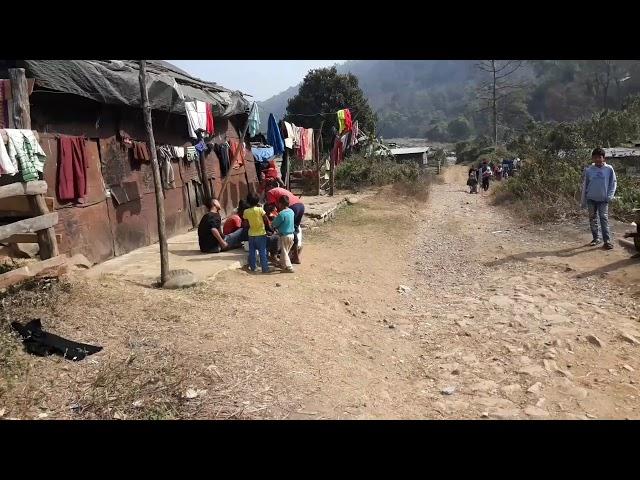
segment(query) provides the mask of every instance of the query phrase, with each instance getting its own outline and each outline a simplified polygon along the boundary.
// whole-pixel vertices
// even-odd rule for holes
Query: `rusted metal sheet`
[[[86,204],[94,204],[105,200],[106,199],[100,161],[100,154],[98,148],[98,142],[94,139],[87,139],[86,144],[86,151],[88,168],[86,172],[87,178],[87,195]],[[51,134],[40,134],[40,143],[47,157],[45,164],[44,174],[44,178],[48,185],[48,195],[55,198],[54,207],[56,209],[62,205],[74,205],[70,202],[59,202],[56,195],[57,185],[58,145],[58,141],[55,135]]]
[[[68,253],[72,255],[82,253],[90,260],[96,263],[102,262],[114,256],[113,243],[107,208],[107,200],[86,207],[66,208],[57,209],[59,220],[55,228],[56,233],[62,234],[59,244],[60,253]]]

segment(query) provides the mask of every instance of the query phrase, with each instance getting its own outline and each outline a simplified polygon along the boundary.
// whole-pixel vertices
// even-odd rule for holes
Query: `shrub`
[[[358,155],[354,155],[345,160],[336,170],[335,177],[338,188],[352,189],[365,186],[382,186],[402,181],[411,182],[416,182],[421,178],[422,174],[421,168],[415,163],[399,163],[394,160],[378,158],[365,158]]]

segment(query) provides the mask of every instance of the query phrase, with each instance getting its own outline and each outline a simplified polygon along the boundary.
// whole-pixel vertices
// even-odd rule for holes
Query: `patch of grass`
[[[98,419],[163,419],[186,418],[192,414],[187,407],[187,400],[182,397],[187,388],[189,370],[180,364],[174,351],[159,351],[152,355],[145,354],[138,357],[132,354],[125,360],[108,360],[101,364],[93,379],[86,387],[83,394],[76,402],[78,412],[83,418]],[[190,408],[195,404],[191,401]]]

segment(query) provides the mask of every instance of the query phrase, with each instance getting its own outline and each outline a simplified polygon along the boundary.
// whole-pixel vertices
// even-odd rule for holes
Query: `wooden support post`
[[[158,163],[152,124],[151,110],[148,97],[146,78],[146,60],[140,60],[140,64],[139,79],[145,125],[149,139],[156,203],[161,266],[160,284],[164,285],[167,280],[169,271],[168,245],[166,235],[163,190]]]
[[[330,156],[330,179],[329,194],[330,196],[334,196],[335,179],[335,159],[332,153]],[[334,137],[334,146],[336,141],[340,141],[339,137],[335,136],[337,137]]]
[[[20,68],[8,69],[9,77],[11,82],[12,108],[12,116],[13,128],[31,130],[31,122],[28,85],[24,69]],[[37,184],[32,187],[29,181],[22,186],[26,195],[33,191],[38,193],[28,197],[30,206],[34,213],[41,215],[49,214],[49,210],[42,193],[46,193],[46,182],[32,182]],[[52,226],[44,230],[37,231],[37,236],[40,250],[39,251],[40,258],[44,260],[57,256],[59,254],[55,231]],[[44,192],[40,191],[44,183]]]
[[[25,74],[25,70],[21,68],[8,69],[11,86],[11,93],[12,97],[11,101],[12,113],[10,120],[10,124],[12,124],[12,128],[19,129],[31,129],[31,122],[29,102],[28,86]]]
[[[58,256],[59,252],[55,230],[52,226],[48,228],[36,232],[39,246],[39,255],[42,260],[44,260]],[[34,195],[28,197],[29,203],[32,209],[32,211],[39,215],[45,215],[50,213],[43,195]]]

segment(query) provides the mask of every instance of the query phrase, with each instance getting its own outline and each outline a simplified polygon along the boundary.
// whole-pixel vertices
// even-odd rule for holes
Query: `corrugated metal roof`
[[[618,148],[604,148],[606,157],[611,158],[634,157],[640,157],[640,149],[624,148],[620,147]]]
[[[400,155],[413,154],[424,153],[429,151],[430,147],[413,147],[409,148],[395,148],[391,149],[391,153],[394,155]]]

